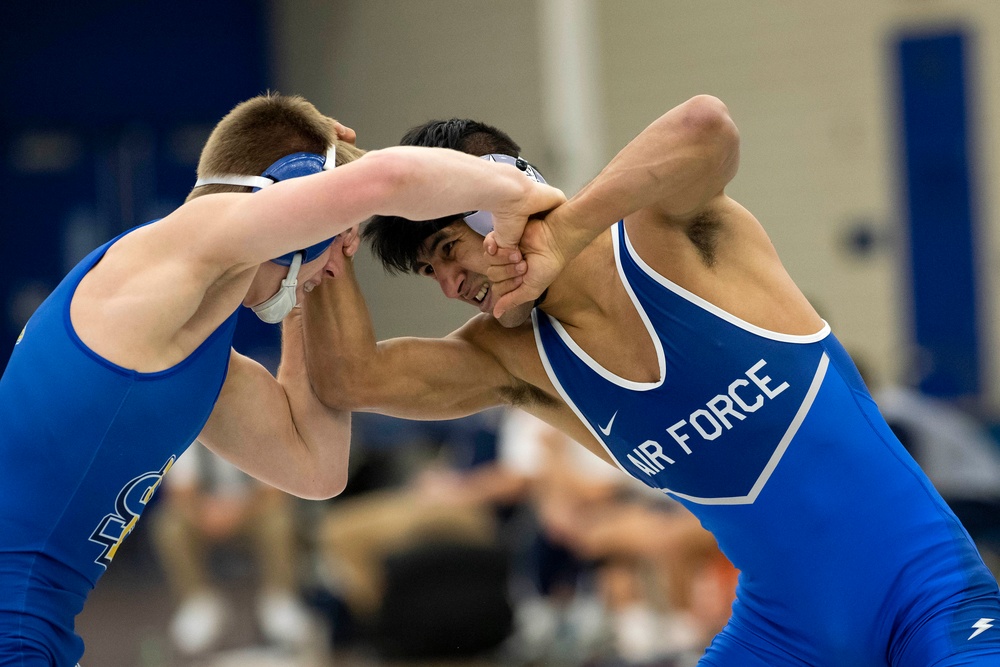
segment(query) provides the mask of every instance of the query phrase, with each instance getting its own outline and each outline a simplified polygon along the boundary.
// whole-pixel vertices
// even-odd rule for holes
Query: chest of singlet
[[[753,502],[796,434],[816,395],[829,363],[822,343],[830,334],[828,326],[809,336],[793,336],[766,331],[728,314],[656,273],[634,251],[620,222],[613,229],[617,270],[656,350],[660,378],[654,382],[634,382],[609,372],[578,346],[558,321],[537,310],[532,313],[537,346],[546,370],[564,400],[625,472],[649,485],[693,502],[708,504],[741,504]]]

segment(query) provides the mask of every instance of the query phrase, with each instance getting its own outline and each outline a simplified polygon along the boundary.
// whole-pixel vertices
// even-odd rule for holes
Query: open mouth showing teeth
[[[313,290],[315,286],[311,284],[306,284],[304,287],[304,291],[307,293],[312,291]]]
[[[474,300],[479,303],[483,301],[488,292],[490,287],[489,283],[484,283],[478,293],[474,296]]]

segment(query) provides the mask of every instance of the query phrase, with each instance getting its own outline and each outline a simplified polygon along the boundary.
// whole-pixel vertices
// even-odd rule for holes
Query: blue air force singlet
[[[884,422],[848,355],[826,326],[814,335],[794,336],[765,331],[728,314],[656,273],[638,256],[619,222],[613,229],[618,272],[656,347],[660,380],[651,383],[631,382],[604,369],[574,342],[559,322],[535,309],[533,316],[537,347],[549,377],[565,401],[626,473],[677,498],[714,534],[723,552],[742,573],[732,620],[702,660],[704,665],[842,665],[854,667],[933,664],[938,657],[988,644],[1000,650],[1000,598],[996,585],[964,529]]]
[[[32,316],[18,340],[0,383],[0,665],[74,665],[83,652],[83,643],[74,632],[74,620],[89,593],[131,531],[173,461],[196,438],[211,413],[226,376],[236,312],[186,359],[168,370],[143,374],[117,366],[93,352],[77,337],[70,319],[70,301],[80,281],[120,236],[92,252],[74,268]]]

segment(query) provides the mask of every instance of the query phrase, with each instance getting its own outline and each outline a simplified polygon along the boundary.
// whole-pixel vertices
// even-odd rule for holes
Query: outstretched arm
[[[477,326],[476,319],[445,339],[400,338],[377,342],[366,303],[354,276],[352,263],[348,261],[344,275],[320,285],[307,296],[305,307],[307,355],[310,377],[318,395],[326,404],[347,410],[372,411],[412,419],[443,419],[464,416],[505,402],[509,389],[518,383],[494,356],[477,344],[473,330]]]
[[[719,196],[736,173],[739,153],[739,135],[725,105],[716,98],[703,95],[695,97],[672,109],[650,125],[623,149],[598,176],[567,202],[541,220],[531,220],[524,229],[497,221],[496,229],[486,241],[487,252],[495,257],[496,267],[490,276],[496,283],[509,278],[511,271],[504,266],[511,261],[507,252],[496,252],[497,248],[519,245],[528,265],[526,275],[502,284],[500,288],[507,292],[496,304],[494,312],[497,317],[515,305],[532,301],[540,296],[562,268],[599,234],[617,221],[643,209],[654,211],[667,224],[687,226]]]
[[[298,309],[284,320],[282,334],[282,359],[276,379],[258,363],[233,351],[227,378],[215,408],[199,438],[205,445],[249,474],[271,485],[303,498],[322,499],[339,494],[346,485],[350,436],[350,413],[328,407],[321,402],[311,386],[306,370],[302,316]]]
[[[309,246],[341,232],[377,214],[401,216],[412,220],[426,220],[478,209],[492,211],[498,220],[523,225],[529,215],[555,207],[566,199],[559,190],[526,179],[515,167],[486,161],[449,149],[417,147],[396,147],[370,152],[350,164],[306,177],[289,179],[249,196],[242,194],[214,194],[192,200],[170,215],[182,225],[189,225],[192,237],[226,268],[252,267],[271,258]],[[207,218],[217,222],[204,226]]]

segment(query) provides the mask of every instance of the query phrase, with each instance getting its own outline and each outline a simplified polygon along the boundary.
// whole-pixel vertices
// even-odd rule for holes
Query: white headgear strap
[[[199,187],[212,184],[231,185],[258,188],[264,188],[277,182],[264,176],[258,176],[231,174],[222,174],[224,175],[208,176],[197,179],[194,187]],[[329,170],[334,168],[336,164],[336,142],[326,151],[326,159],[324,170]]]

